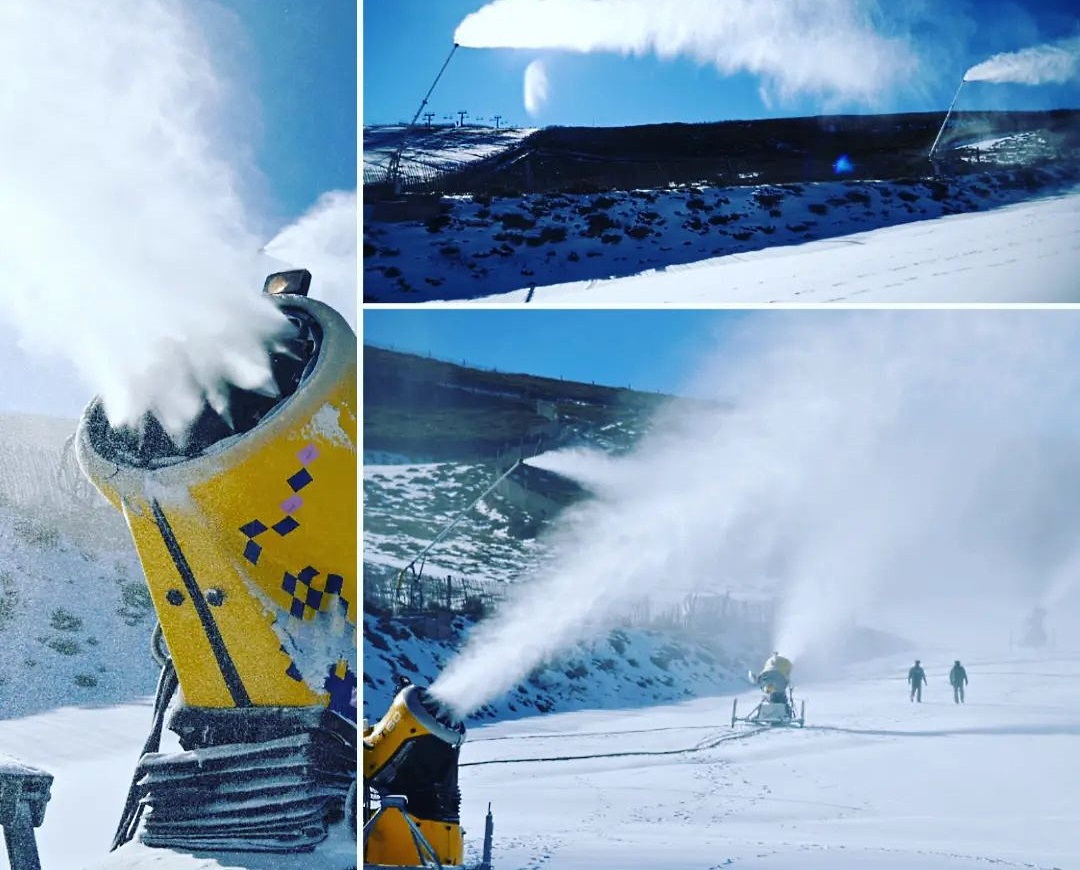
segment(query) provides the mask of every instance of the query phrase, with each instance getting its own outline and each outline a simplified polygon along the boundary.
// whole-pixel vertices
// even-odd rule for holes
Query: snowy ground
[[[1074,825],[1080,814],[1080,756],[1075,751],[1080,730],[1080,655],[1032,657],[1010,653],[965,662],[971,679],[967,705],[954,706],[945,675],[954,653],[923,653],[930,681],[921,706],[909,703],[904,680],[909,659],[880,660],[854,667],[831,681],[798,685],[798,694],[807,699],[807,728],[757,733],[684,754],[462,766],[463,818],[469,848],[479,847],[488,800],[495,813],[495,866],[500,870],[622,870],[627,867],[704,870],[727,867],[768,870],[836,870],[842,868],[969,870],[991,866],[1070,870],[1080,867],[1080,844]],[[473,728],[461,754],[463,765],[492,760],[688,749],[729,735],[730,696],[640,710],[567,713]],[[740,697],[740,706],[752,704],[753,693]]]
[[[355,843],[339,835],[309,855],[274,856],[241,854],[217,855],[183,853],[128,844],[110,855],[109,847],[122,811],[130,780],[152,719],[152,700],[147,698],[135,703],[105,707],[64,707],[34,716],[0,721],[0,751],[55,776],[43,826],[36,833],[43,870],[130,870],[141,867],[168,870],[344,870],[355,866]],[[170,732],[163,736],[163,748],[171,751],[179,748]],[[7,856],[0,842],[0,861]]]
[[[602,304],[814,302],[1080,302],[1080,188],[1067,194],[987,212],[953,215],[819,241],[721,257],[620,279],[573,282],[489,296],[481,301]]]

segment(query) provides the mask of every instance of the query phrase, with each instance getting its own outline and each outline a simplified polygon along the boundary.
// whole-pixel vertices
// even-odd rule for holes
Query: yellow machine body
[[[301,297],[267,297],[268,303],[299,311],[317,323],[322,337],[312,366],[296,389],[249,430],[212,445],[200,455],[153,468],[128,466],[109,454],[92,432],[93,403],[84,415],[78,438],[79,462],[97,487],[125,516],[136,546],[151,596],[187,705],[210,708],[327,706],[356,720],[357,496],[355,335],[339,314],[323,304]]]
[[[438,788],[457,795],[457,753],[465,735],[464,726],[440,716],[423,690],[416,686],[408,686],[399,692],[380,721],[363,733],[363,767],[365,781],[381,792],[406,794],[417,784],[427,791]],[[411,820],[444,866],[462,865],[464,858],[463,833],[459,824],[455,797],[451,818],[425,818],[423,814],[386,806],[365,827],[364,864],[403,867],[426,866],[407,819]]]
[[[789,681],[792,668],[792,664],[790,660],[778,654],[774,654],[766,662],[762,669],[762,673],[773,671],[777,672]]]

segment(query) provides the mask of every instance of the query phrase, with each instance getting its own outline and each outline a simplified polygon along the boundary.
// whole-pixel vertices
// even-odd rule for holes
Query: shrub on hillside
[[[582,231],[582,235],[588,237],[597,237],[602,235],[605,231],[618,228],[619,224],[603,213],[595,213],[587,216],[586,221],[586,229]]]
[[[53,629],[60,631],[77,631],[81,629],[83,625],[83,620],[79,617],[62,608],[57,608],[50,616],[50,624]]]
[[[81,649],[78,643],[74,640],[70,638],[49,638],[45,643],[46,646],[63,655],[70,656],[76,655],[80,653]]]
[[[452,221],[450,215],[441,214],[430,217],[424,223],[426,230],[430,233],[437,233],[449,226]]]
[[[534,228],[537,225],[535,220],[517,212],[508,212],[502,214],[496,215],[495,219],[500,222],[504,229],[519,230],[526,230]]]

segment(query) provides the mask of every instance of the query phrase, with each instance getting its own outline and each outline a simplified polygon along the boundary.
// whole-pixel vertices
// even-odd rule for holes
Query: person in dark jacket
[[[954,691],[954,703],[964,703],[964,687],[968,680],[966,671],[959,660],[956,660],[949,674],[949,681]]]
[[[911,689],[910,696],[910,700],[921,702],[922,686],[927,683],[925,672],[921,666],[920,660],[916,660],[914,666],[909,670],[908,677],[908,681]]]

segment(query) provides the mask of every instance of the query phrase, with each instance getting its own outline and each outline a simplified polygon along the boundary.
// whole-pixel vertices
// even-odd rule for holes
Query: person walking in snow
[[[910,696],[910,700],[921,702],[922,686],[927,683],[925,672],[921,666],[920,660],[916,660],[914,666],[909,671],[908,676],[908,680],[911,689]]]
[[[964,686],[968,681],[966,671],[959,660],[956,660],[949,674],[949,680],[954,692],[954,703],[964,703]]]

